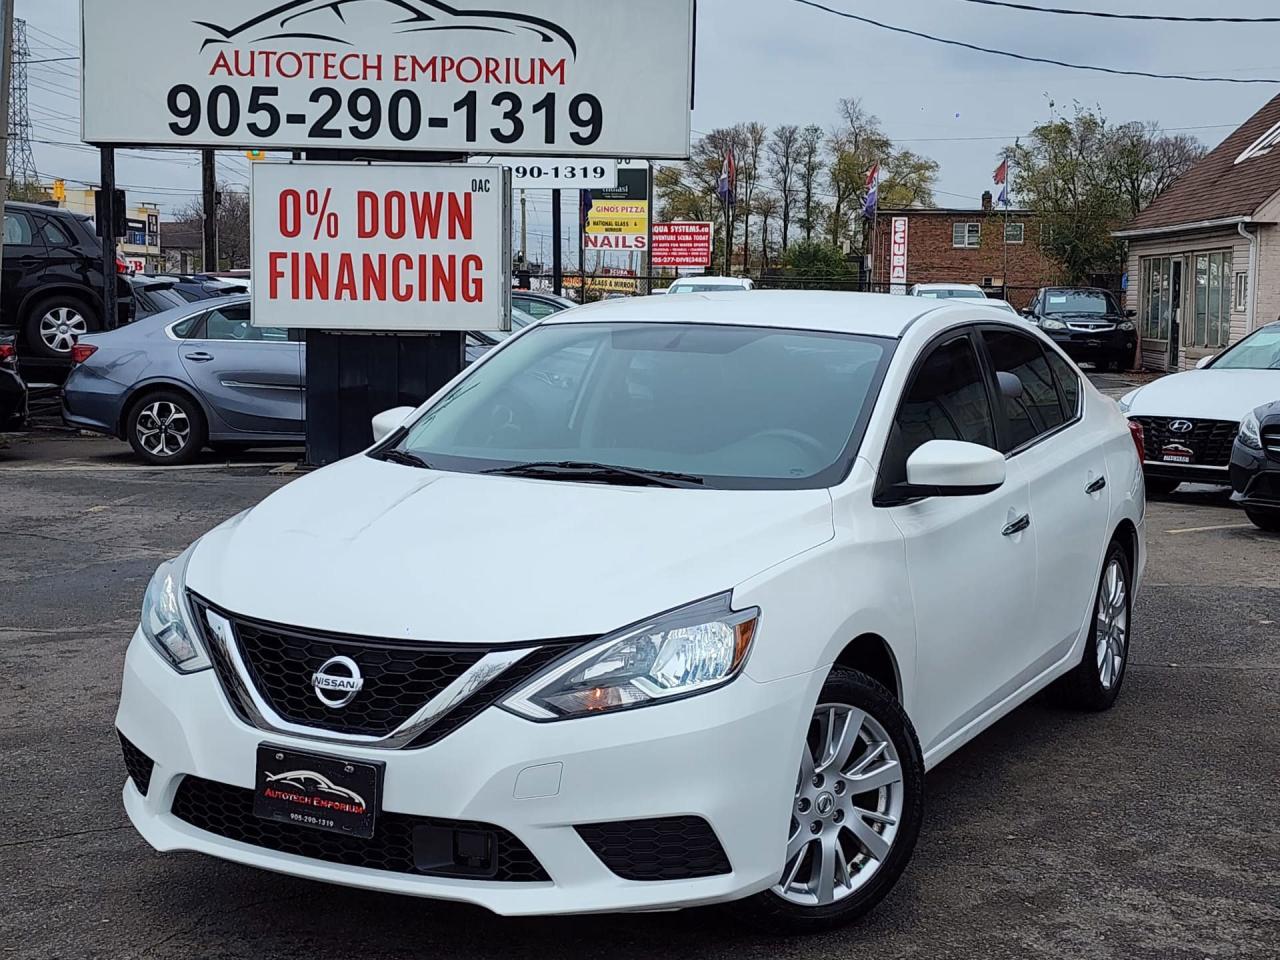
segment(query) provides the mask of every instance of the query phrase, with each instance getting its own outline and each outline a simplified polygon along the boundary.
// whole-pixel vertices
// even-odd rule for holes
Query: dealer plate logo
[[[364,680],[358,665],[350,657],[338,656],[329,660],[313,675],[312,686],[320,702],[333,709],[340,709],[351,703],[363,688]]]

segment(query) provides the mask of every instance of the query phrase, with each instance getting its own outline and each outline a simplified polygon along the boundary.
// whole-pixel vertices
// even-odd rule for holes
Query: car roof
[[[696,323],[769,327],[803,330],[816,330],[898,338],[919,318],[939,310],[962,310],[962,306],[918,298],[881,294],[810,291],[754,291],[750,297],[712,292],[636,298],[595,303],[548,317],[540,322],[545,326],[565,323],[604,322]]]
[[[716,283],[730,285],[742,285],[746,283],[747,279],[743,278],[724,276],[705,276],[700,275],[692,276],[680,277],[673,281],[673,285],[680,283]]]
[[[977,284],[967,283],[921,283],[913,285],[914,289],[954,289],[977,290],[982,290],[983,288]]]

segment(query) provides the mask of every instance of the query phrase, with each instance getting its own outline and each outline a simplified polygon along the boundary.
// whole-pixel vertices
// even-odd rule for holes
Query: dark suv
[[[18,332],[20,352],[25,356],[48,359],[69,359],[77,335],[114,328],[132,319],[132,299],[121,261],[115,278],[120,299],[117,318],[104,325],[101,306],[103,298],[102,246],[90,218],[52,207],[23,203],[8,203],[4,209],[3,283],[0,292],[0,323]]]
[[[1042,288],[1037,294],[1030,307],[1024,314],[1076,361],[1095,363],[1102,369],[1125,370],[1131,369],[1136,356],[1137,334],[1134,321],[1135,311],[1122,311],[1111,292],[1095,288]]]

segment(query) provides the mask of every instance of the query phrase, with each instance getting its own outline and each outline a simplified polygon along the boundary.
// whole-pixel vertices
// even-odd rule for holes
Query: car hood
[[[1137,391],[1132,397],[1129,416],[1175,417],[1220,420],[1238,422],[1257,407],[1280,399],[1280,370],[1221,370],[1207,369],[1181,373],[1159,379]]]
[[[773,565],[830,540],[834,535],[832,500],[826,490],[724,491],[612,486],[432,472],[381,462],[361,455],[301,479],[206,536],[193,553],[186,578],[189,588],[225,610],[265,621],[368,636],[483,644],[602,634],[674,607],[726,591]]]

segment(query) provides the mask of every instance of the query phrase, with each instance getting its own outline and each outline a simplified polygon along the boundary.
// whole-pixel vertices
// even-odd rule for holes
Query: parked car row
[[[28,389],[18,370],[16,347],[14,337],[0,337],[0,433],[25,429],[28,416]]]

